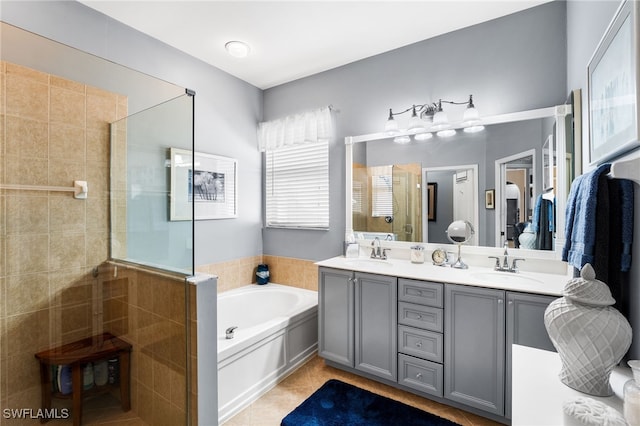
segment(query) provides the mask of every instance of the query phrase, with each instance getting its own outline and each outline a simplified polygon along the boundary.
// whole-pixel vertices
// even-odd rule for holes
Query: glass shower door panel
[[[193,167],[193,96],[184,95],[128,117],[112,124],[111,205],[112,234],[111,251],[112,258],[193,275],[193,255],[192,214],[174,216],[169,213],[177,207],[173,203],[180,202],[179,211],[193,212],[191,199],[179,201],[171,193],[171,178],[180,175],[176,185],[180,192],[191,193],[190,171]],[[179,169],[171,155],[171,148],[188,151],[190,156],[180,159]]]

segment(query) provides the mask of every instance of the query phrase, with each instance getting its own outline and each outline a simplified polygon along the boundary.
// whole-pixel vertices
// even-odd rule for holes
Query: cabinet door
[[[445,288],[445,321],[444,328],[445,356],[444,397],[497,415],[504,415],[505,369],[505,291],[499,290],[447,284]]]
[[[319,356],[324,358],[349,367],[354,367],[354,295],[353,272],[320,267],[319,272],[318,294],[319,348]]]
[[[373,375],[393,381],[397,381],[397,279],[393,277],[360,273],[356,273],[355,296],[355,353],[356,359],[355,368]]]
[[[544,313],[548,305],[558,297],[511,292],[507,292],[507,300],[506,369],[506,381],[505,416],[511,419],[511,401],[512,377],[511,372],[512,350],[512,344],[517,344],[550,351],[556,351],[549,337],[544,324]]]

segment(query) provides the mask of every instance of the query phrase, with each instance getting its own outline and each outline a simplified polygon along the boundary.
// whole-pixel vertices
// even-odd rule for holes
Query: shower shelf
[[[54,186],[24,185],[18,184],[8,184],[0,185],[0,189],[14,190],[27,191],[43,191],[66,192],[74,192],[74,198],[79,199],[87,199],[88,185],[86,181],[74,181],[74,187]]]

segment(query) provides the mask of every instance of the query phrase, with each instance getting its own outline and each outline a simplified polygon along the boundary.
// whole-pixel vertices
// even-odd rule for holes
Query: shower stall
[[[196,306],[215,289],[208,277],[194,277],[192,184],[193,156],[177,166],[171,162],[171,147],[193,152],[194,93],[179,88],[0,22],[2,39],[0,65],[0,405],[3,409],[0,425],[23,424],[56,418],[60,424],[100,423],[108,421],[160,425],[197,424],[198,414],[207,413],[197,399],[206,396],[217,413],[217,394],[210,395],[207,384],[216,381],[215,373],[198,367],[199,354],[208,347],[194,344],[199,332]],[[169,210],[177,201],[192,214],[172,221]],[[178,173],[182,177],[180,191],[171,191],[170,179]],[[148,109],[140,106],[159,97],[164,99]],[[74,181],[82,182],[83,195],[74,189]],[[198,383],[199,373],[209,381]],[[53,56],[67,61],[46,61]]]

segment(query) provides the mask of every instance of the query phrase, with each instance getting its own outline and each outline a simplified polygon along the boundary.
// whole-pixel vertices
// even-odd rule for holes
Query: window
[[[393,216],[393,207],[392,196],[393,194],[392,175],[372,175],[372,217],[380,217]]]
[[[320,142],[289,146],[266,151],[266,227],[326,229],[329,227],[329,196],[328,141],[324,140]]]

